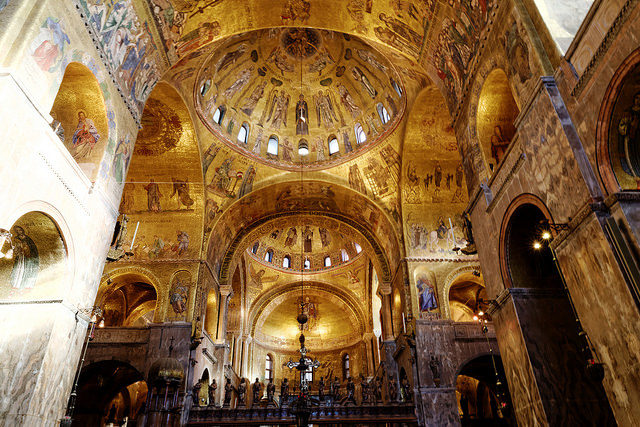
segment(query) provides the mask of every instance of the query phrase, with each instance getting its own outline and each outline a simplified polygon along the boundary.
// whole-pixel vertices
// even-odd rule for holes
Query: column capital
[[[374,332],[365,332],[362,336],[363,340],[368,341],[369,341],[375,337],[376,336],[372,333]]]
[[[388,282],[380,282],[378,285],[378,289],[377,293],[381,296],[390,295],[392,291],[392,286],[390,281]]]
[[[219,291],[221,295],[221,297],[226,297],[232,294],[233,292],[232,287],[228,285],[223,285],[225,286],[220,286]]]

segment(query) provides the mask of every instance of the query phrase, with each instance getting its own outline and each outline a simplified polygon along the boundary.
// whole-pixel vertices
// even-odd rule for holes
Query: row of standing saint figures
[[[356,396],[356,385],[352,378],[348,377],[345,386],[345,395],[341,393],[342,384],[336,375],[333,381],[329,380],[329,391],[325,393],[326,384],[323,376],[319,380],[317,390],[317,402],[328,402],[334,405],[357,405]],[[382,390],[382,379],[378,376],[369,380],[360,374],[360,405],[374,405],[383,403]],[[396,403],[400,402],[409,403],[413,401],[413,393],[411,384],[405,376],[401,379],[400,390],[394,376],[389,374],[387,382],[387,393],[388,403]],[[233,392],[237,397],[236,408],[247,407],[248,383],[243,377],[236,388],[227,377],[224,389],[222,408],[230,408]],[[263,385],[257,377],[255,382],[251,384],[252,402],[252,407],[261,404],[278,406],[275,399],[276,386],[273,379],[269,379],[266,386],[266,400],[263,396]],[[208,405],[203,405],[207,402],[200,398],[200,392],[202,385],[202,380],[197,381],[192,390],[193,406],[215,406],[215,393],[217,389],[217,384],[214,378],[212,382],[208,387]],[[293,396],[290,392],[290,384],[288,378],[284,378],[280,386],[280,393],[279,406],[284,406],[289,403],[290,397],[295,396],[297,386],[293,385]]]

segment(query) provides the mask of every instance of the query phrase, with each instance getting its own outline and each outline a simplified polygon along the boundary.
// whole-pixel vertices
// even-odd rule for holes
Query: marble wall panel
[[[526,347],[548,422],[552,425],[585,425],[593,423],[600,425],[610,425],[614,422],[613,415],[608,405],[602,386],[587,375],[586,368],[586,360],[580,352],[580,344],[569,302],[560,291],[552,293],[538,293],[533,290],[514,289],[511,293]]]
[[[557,249],[557,256],[577,311],[584,328],[594,344],[596,354],[605,366],[605,374],[604,385],[617,421],[619,425],[633,425],[640,416],[636,403],[640,398],[640,363],[638,359],[640,352],[640,317],[623,278],[595,216],[591,214],[576,231],[571,234]],[[625,214],[615,205],[612,210],[615,216],[620,218]]]

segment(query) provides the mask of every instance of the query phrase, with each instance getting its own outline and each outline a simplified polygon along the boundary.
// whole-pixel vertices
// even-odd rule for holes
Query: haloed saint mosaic
[[[66,265],[66,251],[64,243],[56,225],[48,216],[38,212],[31,212],[21,217],[10,229],[11,237],[3,240],[2,250],[3,256],[0,260],[0,300],[7,301],[41,300],[55,297],[59,295],[62,287],[70,280]]]

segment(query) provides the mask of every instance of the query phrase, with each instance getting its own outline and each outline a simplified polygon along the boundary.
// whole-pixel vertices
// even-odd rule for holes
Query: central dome
[[[198,115],[208,128],[234,150],[277,168],[294,170],[302,166],[316,170],[334,166],[363,153],[375,145],[393,130],[405,113],[406,99],[400,80],[393,66],[379,53],[359,38],[336,32],[303,28],[283,28],[256,31],[232,37],[224,43],[205,61],[200,70],[195,95]]]

